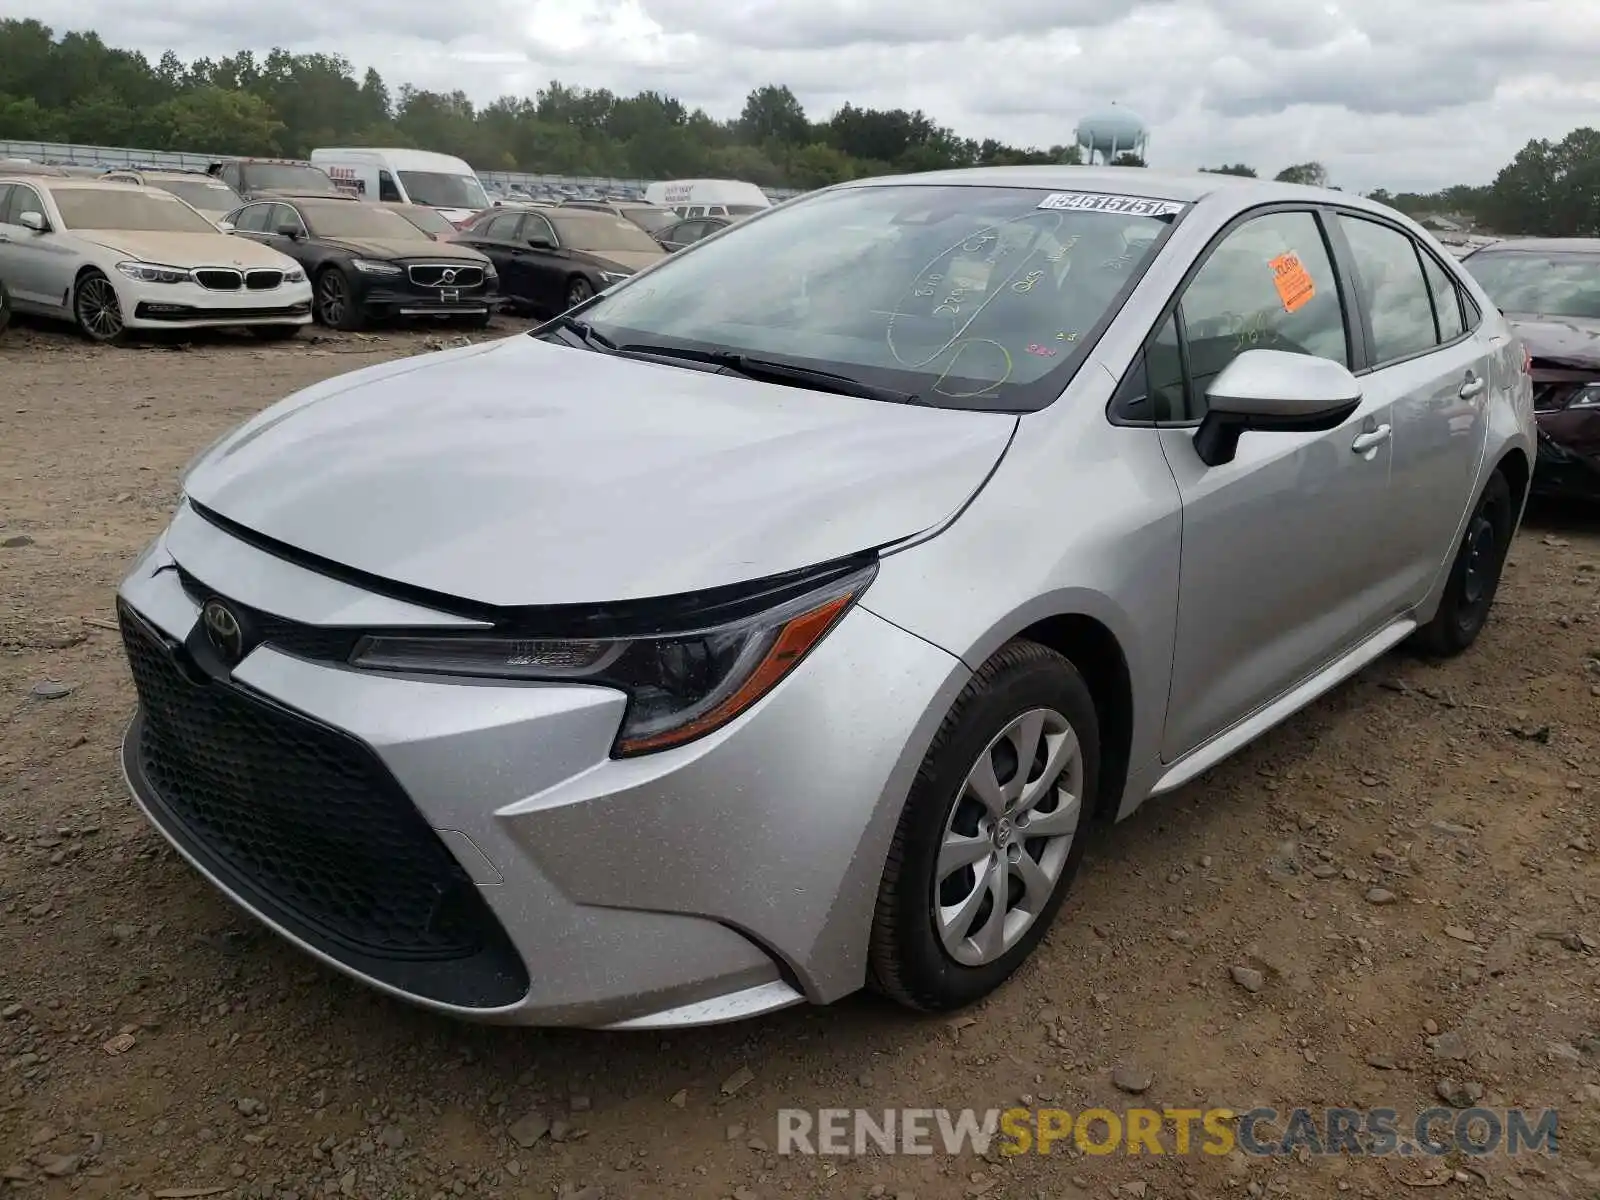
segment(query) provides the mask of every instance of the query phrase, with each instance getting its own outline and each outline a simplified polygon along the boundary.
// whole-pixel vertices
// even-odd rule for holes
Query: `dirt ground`
[[[116,748],[134,701],[111,618],[113,588],[128,560],[168,519],[181,466],[225,429],[294,389],[456,336],[414,333],[309,338],[283,347],[223,336],[195,344],[97,350],[54,330],[21,326],[0,337],[0,1171],[16,1196],[311,1197],[903,1197],[1404,1197],[1425,1186],[1491,1197],[1600,1197],[1600,517],[1542,510],[1523,528],[1490,626],[1472,653],[1442,666],[1393,655],[1212,774],[1099,836],[1063,916],[1035,959],[995,998],[959,1018],[914,1018],[868,996],[734,1026],[661,1036],[483,1028],[450,1023],[376,996],[300,956],[216,895],[147,826],[124,795]],[[811,1156],[776,1153],[779,1109],[866,1108],[1391,1107],[1408,1119],[1444,1095],[1493,1107],[1559,1108],[1559,1153],[1518,1158],[1083,1154],[1064,1141],[1051,1154]]]

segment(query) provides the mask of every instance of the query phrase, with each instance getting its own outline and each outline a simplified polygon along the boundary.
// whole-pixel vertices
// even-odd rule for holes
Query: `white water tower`
[[[1134,113],[1114,105],[1082,119],[1076,128],[1076,142],[1084,152],[1086,163],[1092,164],[1096,162],[1111,163],[1121,154],[1131,153],[1145,159],[1148,134],[1143,122]]]

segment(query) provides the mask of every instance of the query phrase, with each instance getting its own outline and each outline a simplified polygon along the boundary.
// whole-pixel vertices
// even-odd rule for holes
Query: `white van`
[[[312,150],[311,163],[327,172],[339,186],[349,188],[369,200],[420,205],[434,208],[454,224],[461,225],[477,213],[492,205],[473,169],[462,159],[434,152],[406,149],[364,148],[325,148]]]
[[[759,187],[751,183],[736,180],[692,179],[656,182],[645,187],[644,198],[647,203],[673,209],[686,218],[716,216],[739,218],[772,207],[770,200]]]

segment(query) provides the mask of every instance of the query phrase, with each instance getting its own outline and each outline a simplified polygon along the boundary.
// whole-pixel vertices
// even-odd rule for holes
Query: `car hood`
[[[470,247],[417,239],[372,239],[323,237],[319,240],[358,255],[380,260],[404,259],[409,261],[444,260],[463,262],[488,263],[488,258]]]
[[[296,264],[271,248],[248,239],[221,233],[179,233],[102,230],[72,230],[75,236],[133,259],[178,267],[223,266],[289,269]]]
[[[1530,355],[1551,365],[1577,368],[1600,367],[1600,320],[1580,318],[1548,317],[1531,314],[1506,314],[1508,321],[1523,342]]]
[[[632,272],[636,272],[655,263],[665,256],[663,252],[641,251],[619,251],[578,251],[602,265],[614,264]]]
[[[997,464],[1017,426],[1014,415],[935,409],[842,397],[553,345],[523,335],[391,363],[335,378],[281,402],[240,427],[202,456],[184,481],[189,499],[260,535],[388,580],[495,606],[591,603],[665,596],[757,579],[880,546],[928,530],[959,511]]]

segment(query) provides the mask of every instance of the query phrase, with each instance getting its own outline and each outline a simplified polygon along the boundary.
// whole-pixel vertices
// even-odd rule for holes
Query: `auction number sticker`
[[[1186,206],[1178,202],[1123,195],[1073,192],[1049,194],[1037,205],[1038,209],[1064,211],[1101,212],[1139,216],[1164,217],[1181,213]]]
[[[1315,297],[1314,281],[1297,254],[1291,251],[1271,259],[1268,264],[1274,275],[1274,284],[1285,312],[1294,313]]]

